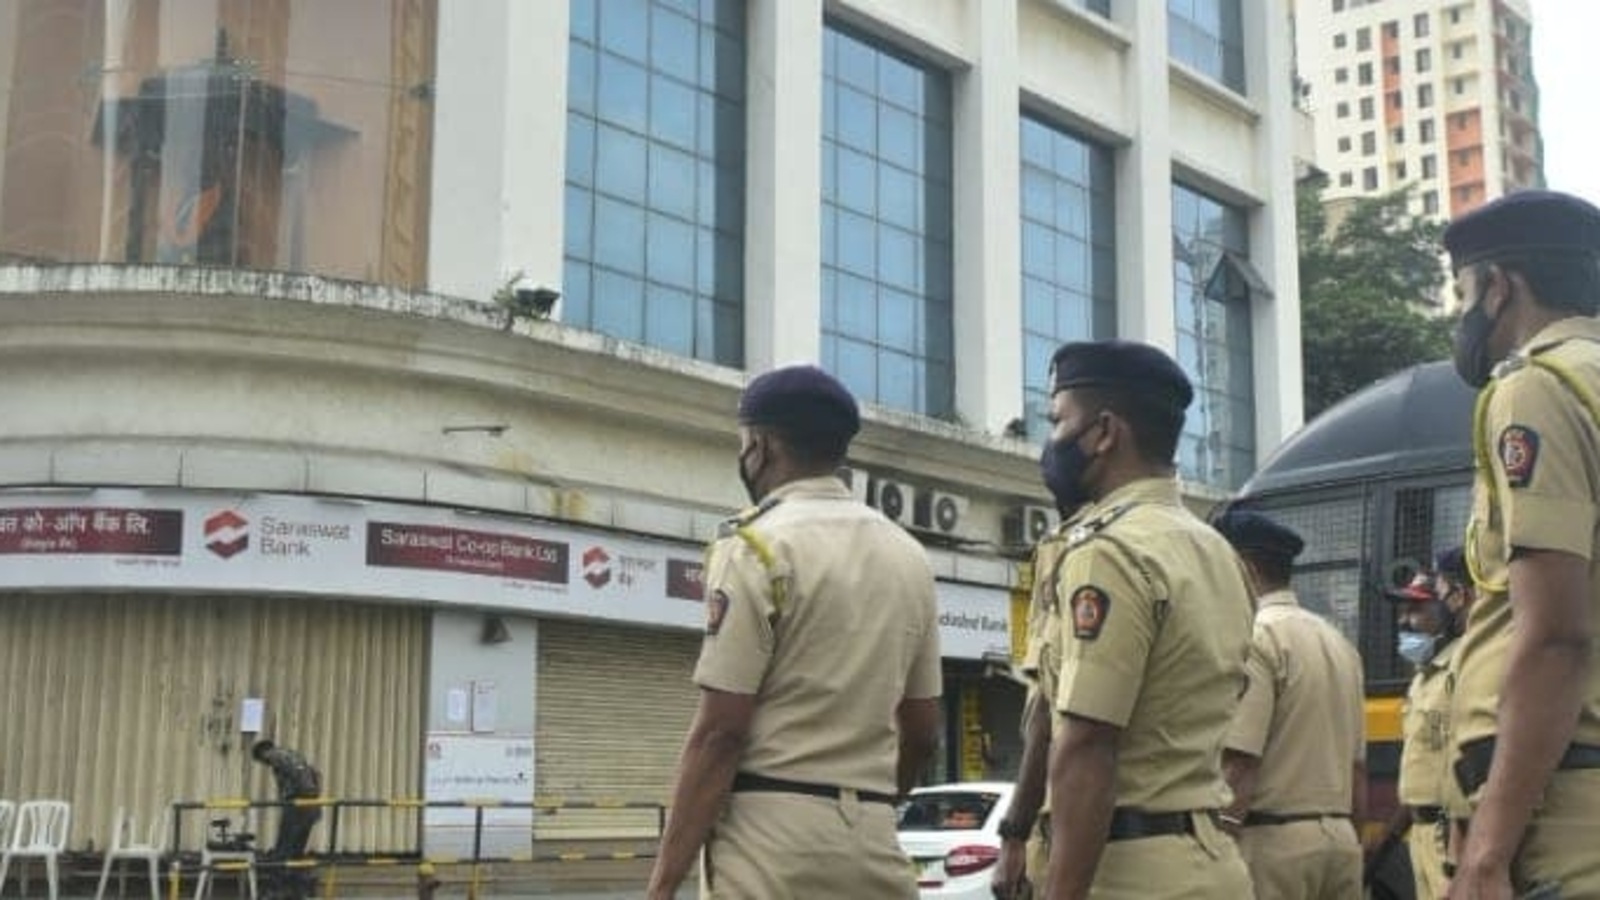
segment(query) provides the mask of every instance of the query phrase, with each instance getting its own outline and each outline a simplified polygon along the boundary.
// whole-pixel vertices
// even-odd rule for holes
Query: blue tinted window
[[[1241,93],[1245,90],[1242,25],[1239,0],[1168,0],[1169,52],[1173,58]]]
[[[1106,338],[1115,334],[1115,272],[1112,151],[1025,114],[1021,120],[1021,264],[1022,270],[1024,419],[1030,435],[1041,437],[1048,433],[1048,362],[1056,347],[1067,341]]]
[[[732,367],[742,365],[744,77],[744,5],[725,0],[572,0],[569,71],[564,319],[567,323]]]
[[[953,412],[951,185],[948,75],[857,34],[828,25],[824,46],[822,259],[823,289],[822,362],[864,400],[924,415],[949,417]]]
[[[1176,305],[1177,358],[1196,386],[1195,401],[1188,411],[1179,450],[1180,472],[1186,478],[1226,489],[1237,488],[1253,468],[1255,453],[1253,346],[1249,293],[1218,289],[1230,280],[1217,270],[1225,251],[1247,259],[1246,213],[1176,183],[1173,187],[1173,265]]]

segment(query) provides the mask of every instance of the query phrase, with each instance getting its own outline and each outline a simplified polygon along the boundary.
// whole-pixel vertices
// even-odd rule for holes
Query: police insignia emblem
[[[1540,439],[1538,433],[1530,428],[1514,424],[1506,427],[1501,433],[1498,442],[1499,457],[1509,485],[1513,488],[1526,487],[1531,481],[1538,458]]]
[[[1109,611],[1110,600],[1103,590],[1090,585],[1078,588],[1072,595],[1071,606],[1075,638],[1085,641],[1092,641],[1097,638],[1103,626]]]
[[[731,599],[725,591],[718,589],[711,594],[706,601],[706,634],[714,636],[718,633],[726,615]]]

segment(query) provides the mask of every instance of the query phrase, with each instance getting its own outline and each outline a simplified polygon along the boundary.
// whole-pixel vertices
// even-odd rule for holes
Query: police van
[[[1266,513],[1302,534],[1307,547],[1296,563],[1293,584],[1301,603],[1334,621],[1359,648],[1365,667],[1369,786],[1368,828],[1380,828],[1394,809],[1401,736],[1400,705],[1412,672],[1396,651],[1396,612],[1383,590],[1403,585],[1440,551],[1461,544],[1469,514],[1473,463],[1470,437],[1474,392],[1462,382],[1449,362],[1434,362],[1407,369],[1362,390],[1322,413],[1283,443],[1241,489],[1236,505]],[[1412,887],[1402,848],[1373,885],[1374,897],[1412,898]]]

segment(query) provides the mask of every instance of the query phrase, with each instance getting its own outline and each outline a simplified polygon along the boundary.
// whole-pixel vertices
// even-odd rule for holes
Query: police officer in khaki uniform
[[[1243,687],[1251,617],[1248,587],[1226,542],[1183,507],[1172,465],[1192,387],[1174,360],[1152,346],[1123,340],[1066,344],[1052,358],[1052,447],[1042,458],[1044,480],[1062,509],[1081,509],[1070,525],[1040,651],[1040,692],[1051,701],[1053,736],[1048,766],[1051,810],[1048,875],[1042,894],[1051,900],[1094,898],[1249,898],[1250,882],[1238,850],[1213,819],[1228,794],[1221,775],[1219,746]],[[1008,817],[1006,829],[1013,834],[1033,823]]]
[[[1445,869],[1448,823],[1443,812],[1446,780],[1452,777],[1449,764],[1452,753],[1449,718],[1453,677],[1450,671],[1466,610],[1474,596],[1461,549],[1456,547],[1439,555],[1434,573],[1421,572],[1405,587],[1387,592],[1390,599],[1399,604],[1397,650],[1415,669],[1402,710],[1403,745],[1397,791],[1400,805],[1379,844],[1380,850],[1404,839],[1407,843],[1417,900],[1436,900],[1445,896],[1447,881]]]
[[[1048,760],[1053,701],[1046,691],[1053,689],[1058,672],[1049,672],[1048,689],[1039,673],[1045,637],[1052,622],[1058,568],[1066,550],[1066,529],[1072,526],[1071,515],[1064,515],[1060,524],[1036,544],[1030,563],[1031,579],[1026,652],[1018,670],[1029,682],[1022,718],[1024,750],[1007,815],[1001,822],[1001,855],[991,877],[994,895],[1003,898],[1027,897],[1033,885],[1043,885],[1048,864],[1049,834]],[[1047,445],[1044,467],[1048,468],[1053,445]]]
[[[916,898],[915,871],[897,843],[894,802],[914,784],[937,746],[941,681],[934,580],[922,546],[880,513],[858,502],[835,475],[860,424],[857,404],[841,384],[814,366],[792,366],[771,371],[752,381],[740,399],[739,474],[756,506],[729,521],[709,551],[705,580],[706,634],[694,679],[702,689],[700,706],[682,754],[671,812],[647,896],[671,899],[702,849],[702,896],[740,900]]]
[[[1457,797],[1452,798],[1454,875],[1449,896],[1455,900],[1498,900],[1547,888],[1564,897],[1600,897],[1600,669],[1594,658],[1600,595],[1600,352],[1600,210],[1580,199],[1549,191],[1526,191],[1506,196],[1454,221],[1443,236],[1465,306],[1455,337],[1455,365],[1465,381],[1481,390],[1472,428],[1478,471],[1465,550],[1478,592],[1457,651],[1457,680],[1452,709]]]
[[[1223,820],[1236,833],[1259,900],[1342,900],[1361,897],[1362,849],[1352,819],[1364,813],[1365,751],[1362,667],[1356,648],[1327,620],[1301,607],[1289,585],[1293,562],[1305,546],[1299,534],[1262,514],[1234,508],[1220,516],[1213,524],[1241,556],[1255,595],[1256,609],[1249,667],[1249,683],[1224,743],[1224,769],[1234,796]]]

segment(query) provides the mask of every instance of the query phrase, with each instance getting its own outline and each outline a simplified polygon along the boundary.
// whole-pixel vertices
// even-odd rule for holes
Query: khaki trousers
[[[1520,892],[1542,883],[1553,882],[1559,885],[1561,898],[1600,898],[1600,769],[1563,771],[1554,773],[1513,866],[1513,881]]]
[[[702,855],[702,898],[712,900],[917,900],[916,871],[897,843],[895,810],[887,804],[862,802],[849,790],[838,800],[789,793],[745,792],[731,794]]]
[[[1239,845],[1255,887],[1257,900],[1345,900],[1362,897],[1362,850],[1352,822],[1343,818],[1322,818],[1281,824],[1246,827],[1240,836]]]

